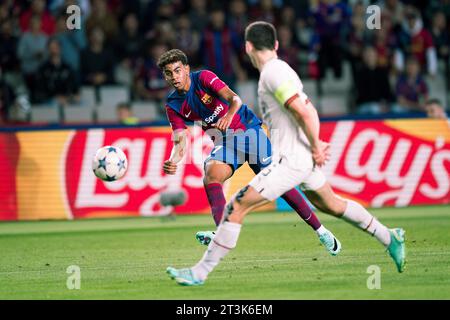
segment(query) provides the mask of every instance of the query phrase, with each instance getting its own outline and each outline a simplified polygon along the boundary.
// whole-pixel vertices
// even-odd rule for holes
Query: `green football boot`
[[[177,269],[172,267],[168,267],[166,270],[166,274],[167,272],[172,280],[173,278],[179,285],[188,286],[194,286],[203,285],[204,281],[195,278],[190,268]]]
[[[319,238],[320,242],[324,245],[328,252],[333,256],[334,256],[338,255],[341,250],[341,244],[339,240],[335,237],[331,231],[327,230],[326,231],[326,232],[320,235]]]
[[[387,250],[394,261],[396,265],[398,272],[403,272],[405,268],[406,262],[405,234],[405,230],[401,228],[397,228],[393,229],[389,229],[390,234],[391,238],[391,242],[387,248]]]

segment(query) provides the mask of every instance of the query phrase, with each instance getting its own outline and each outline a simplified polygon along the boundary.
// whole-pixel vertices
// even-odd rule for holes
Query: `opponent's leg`
[[[358,203],[352,200],[341,198],[335,194],[327,181],[323,186],[313,191],[309,190],[304,193],[312,203],[319,209],[324,212],[343,219],[348,222],[373,236],[387,248],[396,265],[399,272],[404,271],[405,261],[404,230],[399,228],[391,230],[381,223],[362,206]]]
[[[376,237],[383,245],[387,246],[390,241],[390,237],[388,229],[383,225],[362,206],[355,201],[341,198],[335,194],[328,182],[326,182],[322,187],[314,191],[305,191],[305,194],[312,203],[320,210],[326,213],[343,219]]]
[[[291,190],[283,194],[282,197],[298,214],[303,220],[315,230],[318,236],[320,241],[325,247],[330,254],[334,256],[340,252],[341,248],[341,244],[337,238],[327,229],[323,226],[316,215],[312,210],[309,205],[300,193],[295,189],[291,189]]]
[[[272,146],[270,140],[262,128],[259,128],[255,131],[256,135],[252,136],[255,139],[248,144],[247,157],[250,168],[257,175],[262,170],[270,165],[273,159],[272,150]],[[315,214],[312,210],[307,202],[301,194],[294,188],[288,191],[281,196],[288,204],[293,209],[294,209],[301,218],[316,231],[318,230],[322,231],[320,222]]]
[[[318,218],[302,195],[295,188],[288,191],[281,196],[288,204],[292,209],[296,211],[299,216],[309,225],[316,231],[319,230],[322,225]],[[249,164],[250,167],[255,174],[257,174],[265,167],[260,160],[257,164]]]
[[[231,249],[235,247],[240,233],[242,221],[247,213],[251,210],[270,201],[274,200],[303,181],[308,173],[308,170],[295,169],[290,166],[287,158],[282,158],[277,162],[272,164],[261,172],[250,181],[249,185],[240,190],[232,199],[225,208],[223,220],[219,226],[215,237],[211,242],[201,261],[191,268],[177,269],[170,267],[167,269],[167,273],[180,284],[189,285],[198,285],[203,283],[209,274],[220,261]],[[286,178],[279,179],[281,176]]]
[[[317,216],[313,211],[302,195],[295,188],[288,191],[281,196],[289,205],[293,209],[294,209],[301,218],[316,231],[320,241],[325,247],[330,254],[334,256],[340,252],[341,248],[341,244],[337,238],[326,228],[322,225]]]
[[[222,219],[224,209],[226,202],[225,196],[223,190],[223,183],[233,175],[233,169],[229,164],[216,160],[210,160],[205,163],[205,176],[203,180],[204,186],[211,209],[211,214],[217,227]],[[195,236],[197,241],[201,244],[208,245],[215,235],[215,231],[198,231]]]
[[[322,225],[318,218],[300,192],[293,188],[282,195],[282,197],[292,209],[294,209],[301,218],[316,231],[320,241],[331,255],[337,255],[341,249],[341,245],[331,232]],[[262,149],[262,155],[258,153],[258,160],[256,164],[249,163],[250,167],[255,174],[257,174],[271,163],[263,160],[271,158],[267,153],[270,148]],[[266,144],[270,146],[270,142],[265,135],[260,134],[267,138]]]
[[[177,269],[171,267],[167,268],[167,273],[180,284],[185,285],[198,285],[203,284],[208,275],[229,252],[232,249],[236,246],[240,232],[242,223],[245,216],[249,211],[269,201],[260,195],[252,186],[246,186],[237,193],[233,197],[225,209],[226,218],[219,226],[213,240],[209,245],[207,250],[200,261],[193,268]]]
[[[239,236],[243,220],[247,213],[254,208],[268,202],[268,201],[259,194],[255,189],[250,186],[246,186],[233,196],[232,200],[227,205],[225,209],[226,218],[217,230],[215,237],[208,247],[208,249],[201,260],[192,269],[193,274],[200,280],[204,280],[207,276],[219,262],[229,251],[235,247]]]

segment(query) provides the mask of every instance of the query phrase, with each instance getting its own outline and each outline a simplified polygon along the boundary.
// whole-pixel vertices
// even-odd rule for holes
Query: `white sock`
[[[325,233],[327,230],[322,224],[316,231],[316,232],[319,236]]]
[[[205,280],[210,272],[216,267],[223,258],[227,255],[229,251],[235,247],[241,230],[241,224],[226,221],[219,225],[214,238],[210,243],[207,250],[200,261],[193,267],[191,269],[195,277],[200,280]]]
[[[388,228],[382,224],[362,206],[358,203],[352,200],[345,199],[347,203],[347,207],[342,217],[345,220],[374,236],[385,246],[388,246],[390,243],[390,234]]]

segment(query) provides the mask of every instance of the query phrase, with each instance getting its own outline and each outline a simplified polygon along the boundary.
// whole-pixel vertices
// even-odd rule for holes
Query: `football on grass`
[[[105,146],[99,149],[98,149],[93,159],[92,166],[93,171],[96,176],[100,179],[106,181],[114,181],[119,179],[123,177],[127,170],[127,158],[124,152],[120,148],[112,146]]]

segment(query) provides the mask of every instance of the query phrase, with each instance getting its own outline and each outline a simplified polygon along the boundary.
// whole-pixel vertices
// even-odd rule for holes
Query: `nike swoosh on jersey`
[[[189,117],[190,113],[191,115],[192,110],[189,110],[191,111],[187,114],[185,114],[185,117]]]

